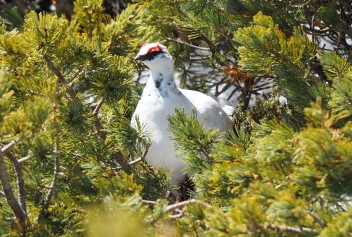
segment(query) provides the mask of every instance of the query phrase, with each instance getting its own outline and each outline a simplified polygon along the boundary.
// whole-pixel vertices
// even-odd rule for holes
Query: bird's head
[[[142,62],[148,67],[152,70],[153,68],[165,66],[173,66],[173,61],[172,57],[165,46],[159,43],[146,43],[144,44],[143,44],[135,59]]]

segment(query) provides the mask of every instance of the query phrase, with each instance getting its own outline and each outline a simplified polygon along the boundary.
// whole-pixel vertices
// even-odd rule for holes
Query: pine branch
[[[22,209],[25,213],[27,213],[26,202],[26,198],[25,187],[24,189],[25,183],[23,177],[23,173],[21,165],[18,160],[15,156],[11,151],[7,151],[6,154],[9,158],[13,165],[15,170],[17,180],[18,192],[18,197],[19,203]]]
[[[39,220],[43,217],[51,202],[53,197],[54,191],[57,185],[58,176],[60,171],[60,144],[59,133],[59,129],[60,128],[56,127],[56,130],[54,134],[54,170],[52,182],[48,188],[49,190],[45,199],[42,207],[39,214],[38,219]],[[55,106],[54,109],[54,115],[53,122],[54,126],[57,126],[58,126],[57,119],[57,106]]]
[[[98,114],[101,107],[104,102],[104,100],[105,99],[101,98],[93,111],[92,114],[95,118],[94,125],[96,129],[98,135],[102,141],[105,141],[107,137],[106,132],[104,132],[104,128],[99,118],[98,119]],[[116,161],[126,173],[130,174],[132,172],[132,168],[128,161],[123,155],[120,151],[115,152],[117,153],[111,154],[111,158],[115,160],[117,160]]]
[[[18,218],[21,224],[25,222],[27,218],[27,214],[26,213],[22,208],[19,202],[16,198],[14,194],[13,190],[11,186],[11,183],[8,171],[4,160],[4,156],[2,152],[0,154],[0,181],[3,187],[4,193],[4,195],[9,206],[10,206],[14,213],[17,219]]]
[[[72,86],[70,86],[68,82],[60,71],[55,67],[53,63],[48,57],[44,56],[44,58],[49,68],[57,77],[60,83],[65,86],[70,97],[72,99],[76,98],[77,94],[75,90],[74,90]],[[131,168],[127,160],[119,150],[117,153],[111,155],[113,159],[115,159],[118,164],[122,167],[125,172],[130,173],[132,169]],[[100,120],[99,120],[96,115],[96,120],[94,121],[94,125],[101,140],[104,141],[106,140],[106,133],[102,131],[104,128]],[[103,102],[103,99],[100,100],[102,101],[98,103],[99,107],[95,107],[97,108],[93,111],[93,115],[96,110],[96,114],[98,112]]]
[[[27,219],[27,215],[25,198],[24,183],[22,170],[17,160],[10,151],[10,149],[25,137],[26,133],[21,136],[15,139],[0,149],[0,180],[3,187],[4,192],[3,192],[7,202],[13,211],[15,215],[20,221],[22,223]],[[12,188],[9,174],[4,159],[4,155],[8,155],[10,159],[14,166],[16,174],[17,182],[19,190],[19,201],[15,196]]]
[[[92,116],[95,118],[94,125],[98,135],[101,139],[101,140],[105,141],[107,136],[105,132],[103,130],[104,128],[99,118],[98,119],[98,114],[104,102],[104,100],[102,97],[98,102],[92,113]]]
[[[66,87],[67,92],[69,95],[71,99],[72,99],[76,98],[77,94],[73,87],[69,85],[68,81],[66,80],[64,76],[61,72],[61,71],[57,69],[51,60],[46,56],[44,56],[44,58],[46,62],[48,67],[57,77],[59,81],[62,85]]]
[[[326,226],[324,222],[318,217],[318,215],[313,212],[307,210],[303,211],[307,214],[308,214],[313,217],[314,220],[319,224],[321,229],[324,229]]]

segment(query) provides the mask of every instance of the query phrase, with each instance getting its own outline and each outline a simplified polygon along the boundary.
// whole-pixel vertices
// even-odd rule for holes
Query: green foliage
[[[314,94],[307,78],[311,70],[308,66],[310,62],[316,54],[317,47],[308,40],[307,36],[303,35],[299,28],[295,29],[291,37],[287,38],[283,31],[280,30],[278,25],[275,25],[273,19],[268,16],[264,16],[260,11],[253,19],[251,26],[244,28],[238,30],[233,39],[240,44],[238,51],[240,57],[239,64],[242,68],[255,75],[273,75],[279,86],[281,93],[290,100],[293,105],[297,106],[300,110],[309,104],[307,103],[313,99]]]
[[[350,236],[351,232],[352,74],[350,51],[344,42],[349,14],[344,1],[255,1],[251,0],[185,1],[172,2],[163,0],[136,1],[114,18],[103,14],[103,1],[79,0],[74,3],[74,14],[67,18],[53,14],[29,11],[24,15],[16,8],[8,8],[1,12],[0,39],[0,169],[0,235],[9,236],[283,236]],[[239,96],[239,103],[233,115],[234,130],[222,135],[216,130],[206,130],[194,110],[187,114],[181,107],[168,120],[180,159],[185,159],[195,189],[184,191],[194,199],[176,201],[170,194],[169,177],[163,169],[155,170],[141,159],[152,142],[143,128],[148,125],[133,121],[138,129],[130,127],[130,119],[138,99],[139,89],[131,79],[143,69],[132,60],[142,42],[159,41],[168,45],[180,73],[181,85],[207,91],[213,88],[218,96],[222,88],[232,88]],[[322,29],[331,39],[335,53],[318,47]],[[273,82],[263,94],[258,87],[269,80]],[[127,170],[122,161],[130,163],[131,168]],[[286,96],[287,102],[280,101],[280,96]],[[336,35],[342,36],[335,43]],[[254,100],[252,95],[261,93]]]
[[[179,109],[175,107],[175,114],[167,118],[170,126],[170,130],[173,134],[172,139],[176,141],[176,145],[175,149],[179,152],[181,158],[185,159],[186,163],[188,163],[187,171],[191,173],[200,173],[205,168],[209,167],[208,165],[214,162],[212,157],[210,157],[211,150],[215,148],[211,147],[219,140],[219,133],[216,129],[208,130],[204,130],[203,124],[197,120],[197,114],[195,109],[192,110],[190,116],[187,115],[183,108]],[[198,156],[200,155],[204,157],[204,158]]]

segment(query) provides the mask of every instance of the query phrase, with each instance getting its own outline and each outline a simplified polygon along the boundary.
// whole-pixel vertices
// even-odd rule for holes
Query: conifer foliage
[[[72,15],[66,16],[37,11],[25,11],[24,16],[13,14],[13,18],[4,10],[0,27],[0,235],[11,236],[350,236],[352,232],[352,83],[351,38],[352,6],[348,0],[320,1],[258,1],[244,0],[198,1],[172,1],[158,0],[136,1],[114,18],[103,13],[103,0],[76,0]],[[206,130],[194,112],[187,114],[180,107],[168,119],[180,160],[185,158],[192,186],[180,191],[187,197],[183,200],[176,200],[170,193],[169,174],[162,170],[155,170],[143,161],[151,142],[144,128],[148,125],[138,123],[137,129],[130,128],[130,118],[140,95],[141,85],[132,80],[142,75],[143,68],[132,61],[139,47],[146,41],[159,41],[168,46],[174,58],[182,86],[222,95],[233,102],[235,94],[237,103],[233,116],[233,130],[226,136],[215,130]]]

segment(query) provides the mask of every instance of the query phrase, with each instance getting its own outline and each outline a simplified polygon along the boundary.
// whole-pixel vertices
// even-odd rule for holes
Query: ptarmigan
[[[167,116],[173,114],[175,107],[182,108],[188,113],[194,108],[197,110],[197,118],[200,120],[204,119],[204,123],[207,128],[217,128],[221,132],[225,132],[232,128],[231,120],[216,101],[210,97],[202,93],[196,91],[180,89],[175,85],[174,62],[166,47],[159,43],[151,43],[149,44],[144,44],[135,58],[135,60],[141,60],[150,70],[150,76],[146,83],[144,90],[133,115],[132,120],[132,125],[134,125],[135,117],[138,115],[140,122],[146,125],[147,130],[151,135],[152,144],[146,157],[146,161],[152,166],[156,168],[164,167],[167,171],[171,172],[171,185],[177,185],[184,181],[186,177],[182,171],[185,166],[185,162],[177,156],[174,146],[174,141],[170,139],[172,134],[168,131],[168,125]]]

